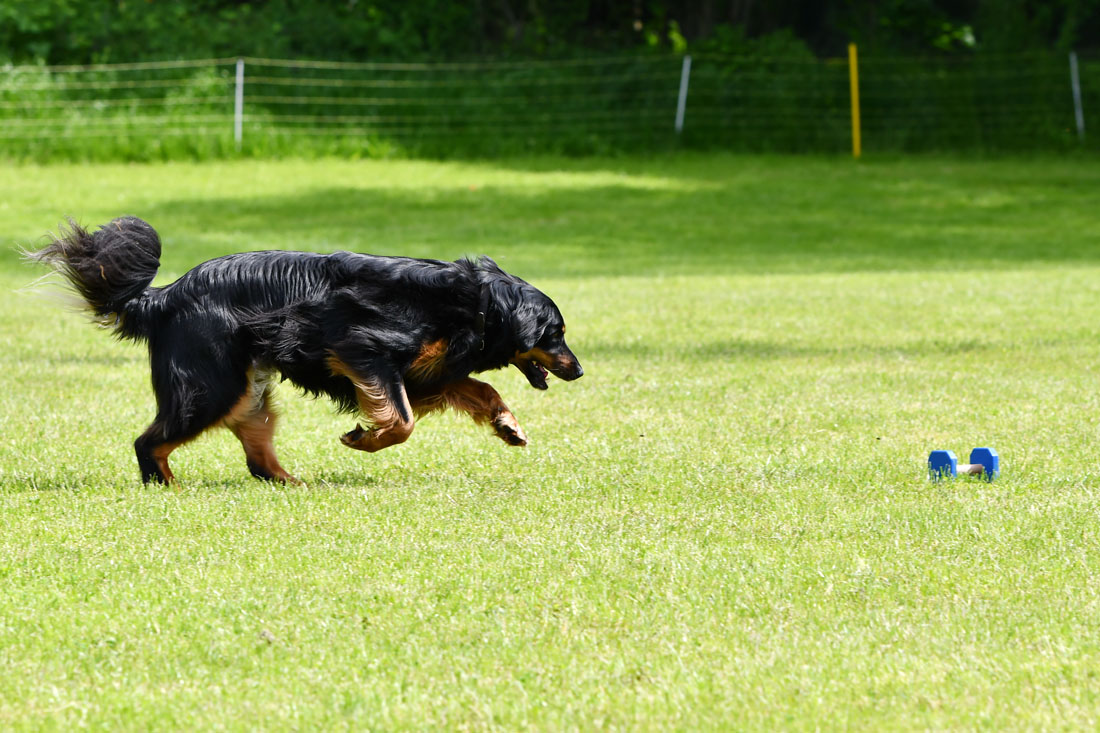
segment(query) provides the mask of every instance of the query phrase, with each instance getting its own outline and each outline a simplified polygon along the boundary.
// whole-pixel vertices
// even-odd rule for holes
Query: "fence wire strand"
[[[108,148],[113,135],[122,151],[134,139],[217,140],[224,153],[233,150],[234,124],[239,122],[244,150],[264,151],[281,137],[338,139],[348,148],[389,138],[427,150],[449,150],[456,138],[468,151],[645,149],[672,146],[753,150],[838,152],[847,149],[850,132],[847,60],[838,59],[774,58],[701,54],[693,57],[681,134],[673,130],[681,81],[681,58],[635,54],[577,59],[440,63],[334,62],[243,57],[119,64],[0,67],[0,152],[77,153],[87,144]],[[1096,142],[1078,137],[1066,59],[1053,53],[963,59],[863,58],[859,72],[864,147],[883,150],[1060,148]],[[1100,108],[1100,59],[1080,56],[1081,100],[1085,116]],[[237,63],[244,63],[243,89],[237,90]],[[235,108],[236,92],[241,91],[243,106]]]

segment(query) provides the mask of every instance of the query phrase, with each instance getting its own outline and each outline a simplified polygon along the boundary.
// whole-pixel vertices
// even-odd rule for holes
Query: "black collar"
[[[478,309],[474,324],[475,329],[475,333],[480,340],[480,350],[484,351],[485,343],[486,314],[488,309],[490,296],[490,288],[488,284],[482,284],[480,294]]]

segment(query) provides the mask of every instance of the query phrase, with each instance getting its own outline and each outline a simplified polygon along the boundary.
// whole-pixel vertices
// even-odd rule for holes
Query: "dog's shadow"
[[[384,482],[375,476],[349,470],[313,472],[304,476],[299,476],[303,486],[309,489],[320,490],[377,489],[384,486]]]

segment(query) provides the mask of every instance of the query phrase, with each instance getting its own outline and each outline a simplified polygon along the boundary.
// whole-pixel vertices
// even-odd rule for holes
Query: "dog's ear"
[[[543,317],[541,303],[527,291],[534,290],[524,283],[502,281],[498,280],[492,284],[491,291],[494,308],[499,312],[501,320],[511,334],[516,350],[522,353],[531,350],[542,337],[546,321]]]
[[[545,320],[539,317],[539,309],[532,304],[521,300],[518,306],[514,308],[509,316],[513,333],[517,346],[517,350],[521,353],[526,353],[534,348],[542,337],[545,326]]]

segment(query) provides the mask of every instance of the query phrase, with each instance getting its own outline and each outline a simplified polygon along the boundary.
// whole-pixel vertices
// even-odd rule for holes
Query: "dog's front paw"
[[[376,426],[366,429],[357,424],[355,429],[341,436],[341,442],[348,447],[371,453],[404,442],[412,432],[412,423],[400,424],[382,427]]]
[[[340,440],[345,446],[360,449],[365,439],[369,438],[370,432],[357,423],[356,428],[341,436]]]
[[[506,411],[501,413],[493,419],[493,426],[498,436],[504,441],[510,445],[519,447],[526,446],[528,441],[527,436],[512,413]]]

